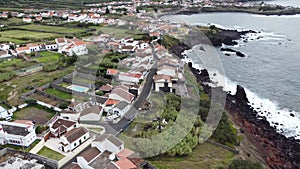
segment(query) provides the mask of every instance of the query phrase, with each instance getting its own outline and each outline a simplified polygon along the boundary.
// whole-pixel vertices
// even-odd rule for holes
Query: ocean
[[[224,89],[233,94],[236,92],[236,84],[242,85],[246,89],[246,93],[251,105],[259,112],[259,116],[265,116],[272,126],[276,127],[277,131],[288,137],[294,137],[300,140],[300,45],[300,15],[288,16],[269,16],[241,13],[204,13],[206,14],[183,15],[171,15],[162,17],[163,20],[167,20],[175,22],[185,23],[191,25],[215,25],[218,27],[226,29],[253,30],[260,33],[254,34],[249,34],[244,38],[248,41],[239,40],[239,45],[230,48],[246,53],[246,57],[242,58],[233,55],[227,56],[217,48],[216,50],[223,65],[225,76],[225,84]],[[204,67],[195,53],[190,51],[187,55],[190,60],[194,63],[196,67],[200,68]],[[218,70],[210,70],[211,75],[217,73],[216,77],[212,76],[218,82]]]

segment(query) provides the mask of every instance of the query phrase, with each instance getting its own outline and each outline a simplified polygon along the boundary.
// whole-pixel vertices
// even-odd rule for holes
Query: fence
[[[47,167],[50,167],[52,169],[58,169],[58,162],[54,160],[49,159],[45,157],[39,155],[26,152],[21,151],[8,148],[6,148],[7,152],[10,156],[12,155],[16,155],[16,154],[24,156],[24,158],[36,159],[39,163],[43,164]]]

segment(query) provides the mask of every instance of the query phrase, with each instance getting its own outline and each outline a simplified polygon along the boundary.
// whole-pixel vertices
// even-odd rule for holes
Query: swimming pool
[[[71,85],[67,87],[68,89],[79,92],[86,92],[90,89],[89,88],[81,86],[75,85]]]

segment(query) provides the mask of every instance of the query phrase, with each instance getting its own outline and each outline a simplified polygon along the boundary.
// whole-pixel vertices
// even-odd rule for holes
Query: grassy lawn
[[[5,37],[1,37],[0,40],[1,44],[3,41],[3,43],[8,42],[10,42],[18,44],[22,44],[30,42],[30,40],[23,40],[11,38]]]
[[[137,34],[141,34],[142,33],[141,31],[133,30],[119,28],[108,26],[104,27],[101,27],[99,30],[106,34],[114,35],[114,37],[121,38],[129,37],[133,37]]]
[[[63,99],[69,100],[73,98],[72,94],[67,93],[60,90],[55,89],[51,88],[49,88],[45,90],[46,93],[56,96]]]
[[[79,33],[83,32],[87,29],[77,28],[70,28],[66,27],[52,26],[43,25],[33,24],[28,24],[30,25],[25,25],[13,27],[16,28],[24,29],[32,31],[33,30],[46,32],[59,33],[64,33],[66,34]]]
[[[149,162],[155,166],[160,169],[181,169],[185,168],[194,169],[199,169],[197,168],[205,169],[218,168],[216,167],[222,166],[226,168],[231,162],[234,158],[236,156],[232,153],[220,147],[218,147],[208,143],[204,143],[199,145],[194,149],[192,154],[188,156],[180,157],[172,157],[164,155],[162,155],[154,157],[147,159]]]
[[[1,150],[3,148],[11,148],[17,150],[23,151],[23,148],[20,146],[5,144],[7,145],[2,145],[0,146]],[[30,146],[26,148],[24,146],[24,151],[26,152],[30,152],[30,150],[34,148],[40,141],[41,140],[35,140]]]
[[[60,153],[53,150],[49,148],[44,146],[37,154],[48,158],[51,159],[58,161],[65,157],[64,155],[60,154]]]
[[[27,41],[39,41],[45,39],[53,39],[57,37],[61,37],[63,35],[52,33],[34,32],[30,31],[14,30],[7,30],[9,31],[4,31],[0,32],[1,38],[5,38],[5,41],[9,40],[12,41],[16,40]]]
[[[30,106],[22,109],[18,111],[13,114],[13,119],[15,120],[19,119],[20,120],[35,120],[37,125],[38,124],[43,125],[47,123],[55,114],[56,113],[52,112],[39,108]]]
[[[35,59],[39,62],[42,63],[58,62],[59,61],[59,57],[63,54],[53,52],[45,51],[41,52],[39,52],[41,56]]]

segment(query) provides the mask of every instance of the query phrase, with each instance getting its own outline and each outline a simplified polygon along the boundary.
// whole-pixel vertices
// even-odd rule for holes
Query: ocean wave
[[[268,99],[262,98],[260,96],[246,88],[245,87],[245,92],[250,103],[248,104],[255,110],[258,112],[257,117],[259,120],[261,117],[265,117],[272,127],[275,127],[277,132],[282,134],[287,137],[293,137],[298,140],[300,140],[300,117],[298,112],[288,110],[288,109],[281,108],[274,102]],[[212,87],[223,87],[223,90],[235,96],[236,92],[237,83],[232,81],[225,76],[219,73],[219,71],[213,70],[208,70],[209,74],[212,81],[209,85]],[[182,60],[187,63],[191,62],[194,68],[200,70],[204,68],[202,64],[192,60],[188,55],[193,52],[186,51],[182,53],[184,56]]]

